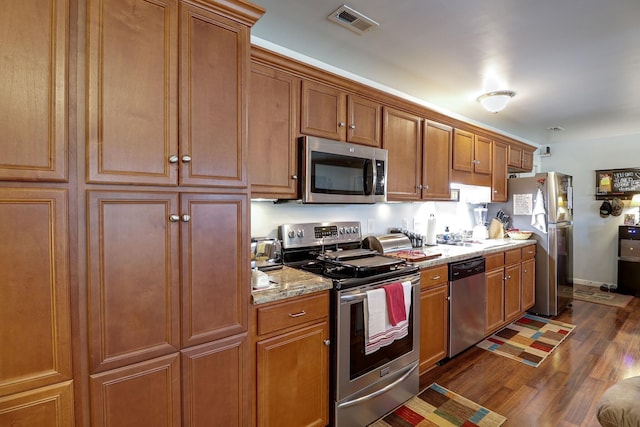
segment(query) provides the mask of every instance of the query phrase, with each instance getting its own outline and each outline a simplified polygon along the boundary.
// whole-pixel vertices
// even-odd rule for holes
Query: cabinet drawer
[[[506,251],[505,252],[505,265],[510,265],[518,263],[521,261],[521,250],[520,248],[518,249],[514,249]]]
[[[320,294],[306,297],[298,298],[294,300],[280,303],[258,309],[258,334],[262,335],[290,327],[296,326],[302,324],[328,316],[329,307],[328,292],[324,292]]]
[[[438,266],[424,269],[421,272],[421,289],[427,289],[436,286],[448,283],[448,267],[449,266],[445,265]]]
[[[485,267],[486,271],[492,270],[496,268],[502,267],[505,263],[504,252],[494,253],[485,255]]]
[[[522,260],[526,260],[535,258],[536,252],[536,245],[531,245],[521,248],[521,256]]]

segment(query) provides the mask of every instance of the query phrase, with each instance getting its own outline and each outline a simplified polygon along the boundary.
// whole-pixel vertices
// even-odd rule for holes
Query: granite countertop
[[[271,284],[268,288],[252,290],[252,304],[257,305],[288,298],[327,290],[333,287],[331,280],[315,274],[284,266],[282,269],[267,271]],[[426,246],[421,249],[426,254],[443,254],[436,258],[414,263],[421,268],[428,268],[487,254],[504,251],[536,244],[535,240],[490,239],[477,243],[473,243],[466,246],[446,245]]]

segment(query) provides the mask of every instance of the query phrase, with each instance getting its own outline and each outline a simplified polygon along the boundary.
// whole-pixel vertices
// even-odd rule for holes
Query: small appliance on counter
[[[278,269],[281,269],[283,265],[282,258],[282,249],[280,240],[272,238],[257,238],[251,237],[251,261],[255,263],[256,268],[261,271],[266,271]]]
[[[489,238],[488,231],[486,226],[487,218],[487,208],[474,208],[475,225],[472,232],[472,236],[474,240],[483,240]]]
[[[409,238],[405,234],[397,233],[388,234],[379,236],[369,236],[364,239],[362,243],[362,247],[374,250],[382,254],[389,254],[387,253],[413,249],[412,248],[412,244]]]

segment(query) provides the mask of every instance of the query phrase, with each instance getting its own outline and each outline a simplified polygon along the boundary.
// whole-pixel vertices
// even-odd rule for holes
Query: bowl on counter
[[[532,235],[533,233],[529,231],[511,230],[507,231],[508,235],[511,239],[520,240],[525,240],[529,239]]]

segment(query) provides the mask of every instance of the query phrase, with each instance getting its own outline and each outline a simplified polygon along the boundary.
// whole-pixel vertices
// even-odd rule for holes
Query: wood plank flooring
[[[423,374],[420,380],[421,390],[434,382],[507,417],[504,427],[548,426],[559,427],[579,426],[600,427],[595,415],[595,409],[602,394],[608,387],[625,378],[640,375],[640,298],[635,297],[626,308],[619,308],[575,300],[572,305],[557,316],[556,320],[577,325],[569,337],[537,368],[473,347],[445,363]]]

